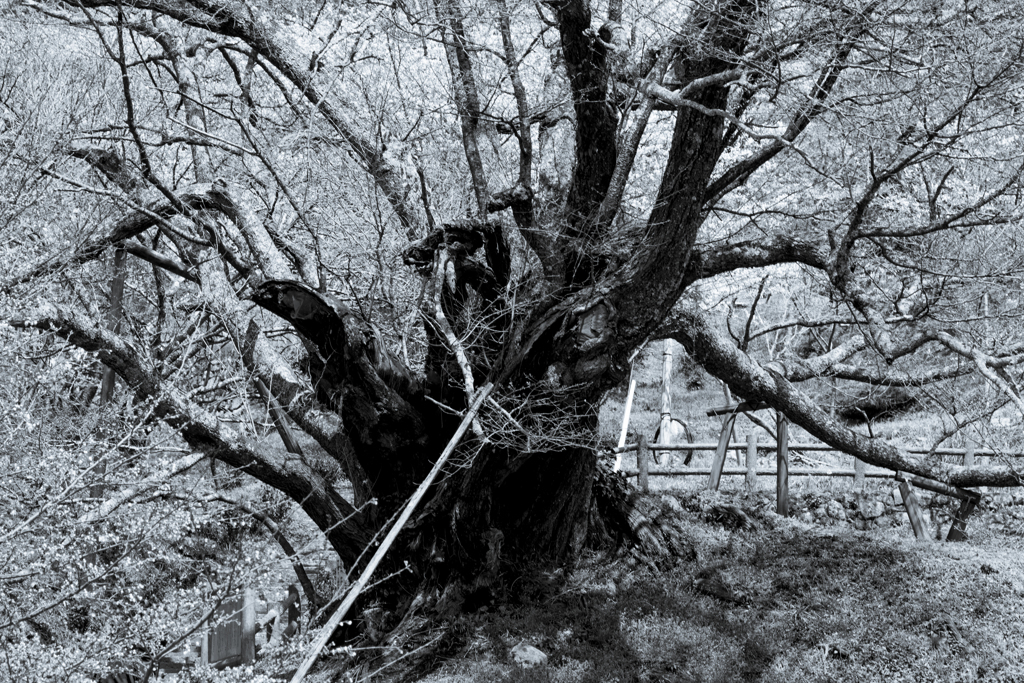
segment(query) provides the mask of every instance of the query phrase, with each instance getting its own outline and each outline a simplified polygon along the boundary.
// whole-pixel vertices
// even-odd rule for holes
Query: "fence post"
[[[969,469],[975,467],[975,449],[973,444],[969,443],[965,446],[964,461],[964,467]]]
[[[640,434],[638,438],[637,458],[638,474],[640,486],[641,490],[646,493],[649,491],[648,464],[648,457],[649,453],[645,435]]]
[[[753,492],[757,487],[757,443],[758,439],[756,433],[750,433],[747,437],[746,462],[746,484],[748,492]]]
[[[854,457],[854,468],[855,472],[854,479],[854,484],[855,488],[862,488],[865,484],[866,465],[861,459]]]
[[[930,541],[930,536],[925,526],[919,503],[908,483],[904,481],[900,483],[899,487],[902,499],[915,535],[919,541]]]
[[[735,412],[727,416],[724,422],[719,441],[712,464],[709,480],[708,488],[712,490],[718,490],[728,448],[736,417]]]
[[[967,540],[966,526],[968,518],[975,508],[981,497],[977,498],[967,498],[961,501],[961,504],[955,516],[952,524],[947,536],[947,541],[963,541]]]
[[[256,591],[252,588],[246,588],[244,592],[244,600],[241,621],[241,661],[243,665],[255,662],[256,604]]]
[[[777,420],[777,506],[777,514],[785,517],[789,517],[788,482],[788,472],[789,468],[788,457],[789,446],[788,441],[788,419],[781,413],[777,413]]]

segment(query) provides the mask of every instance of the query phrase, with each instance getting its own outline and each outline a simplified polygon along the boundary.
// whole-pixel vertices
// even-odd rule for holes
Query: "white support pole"
[[[636,384],[636,379],[631,379],[627,395],[622,424],[618,446],[621,449],[625,444],[628,428],[631,410]],[[620,451],[616,456],[614,471],[620,471],[622,458],[622,454]]]
[[[664,339],[663,362],[660,426],[658,445],[667,445],[671,443],[672,401],[671,380],[673,365],[674,339]],[[666,465],[670,462],[674,455],[670,452],[666,452]]]

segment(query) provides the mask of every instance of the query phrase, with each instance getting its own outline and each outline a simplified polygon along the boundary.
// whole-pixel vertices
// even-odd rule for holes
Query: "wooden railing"
[[[868,468],[865,463],[854,457],[854,469],[827,466],[790,469],[789,452],[843,452],[824,444],[788,444],[788,423],[780,419],[777,445],[759,448],[776,452],[776,469],[758,468],[759,446],[756,434],[749,434],[745,443],[727,442],[731,429],[723,430],[723,439],[717,443],[649,444],[642,435],[637,443],[623,445],[613,450],[618,456],[627,452],[637,452],[637,469],[622,472],[627,476],[637,476],[641,490],[649,491],[649,476],[709,476],[708,488],[718,490],[721,476],[744,476],[748,491],[756,490],[759,476],[776,476],[777,512],[784,516],[789,516],[789,476],[853,477],[856,485],[868,478],[891,479],[900,483],[902,498],[917,538],[929,538],[911,485],[958,499],[962,502],[948,535],[947,540],[964,540],[967,519],[981,498],[979,493],[942,483],[881,468]],[[651,471],[650,466],[650,451],[715,451],[715,456],[710,467]],[[907,453],[962,458],[964,467],[976,467],[978,457],[1024,457],[1022,453],[1005,453],[968,446],[964,448],[906,448]],[[736,451],[739,467],[725,468],[726,453]]]
[[[757,455],[766,451],[777,451],[776,446],[765,446],[758,443],[756,435],[749,435],[746,442],[734,442],[727,444],[724,450],[737,452],[738,467],[721,469],[721,475],[745,476],[749,485],[756,487],[756,476],[777,476],[778,469],[757,468]],[[853,469],[829,466],[787,469],[789,476],[808,476],[870,478],[896,478],[896,472],[882,468],[869,468],[861,461],[851,456],[854,462]],[[1024,453],[1006,453],[989,449],[961,448],[943,448],[933,449],[915,447],[904,449],[909,454],[944,456],[961,458],[964,467],[972,468],[978,464],[977,458],[1023,458]],[[651,470],[650,457],[640,458],[638,453],[638,469],[622,471],[628,477],[640,477],[640,486],[647,490],[644,478],[652,476],[710,476],[714,468],[687,467],[682,469],[665,469]],[[640,451],[642,445],[645,452],[656,451],[716,451],[720,445],[710,442],[700,442],[680,444],[648,444],[643,436],[638,442],[613,449],[615,454]],[[788,452],[822,452],[845,453],[825,444],[788,444]],[[742,453],[746,453],[745,460],[738,456]]]

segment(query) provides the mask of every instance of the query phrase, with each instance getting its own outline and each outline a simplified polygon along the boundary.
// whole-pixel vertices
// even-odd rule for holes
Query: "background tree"
[[[1017,4],[835,2],[777,5],[742,1],[593,6],[584,0],[513,6],[503,1],[355,7],[288,3],[255,8],[224,0],[83,1],[76,7],[25,0],[10,20],[81,55],[94,79],[67,107],[64,124],[42,132],[16,81],[8,89],[6,182],[31,178],[32,188],[10,202],[8,260],[20,264],[3,285],[9,325],[62,339],[117,373],[144,414],[173,428],[190,449],[256,478],[299,504],[350,568],[431,466],[483,382],[497,385],[457,460],[403,538],[414,581],[451,590],[414,593],[398,609],[445,610],[494,589],[500,563],[568,561],[586,542],[633,535],[626,501],[595,455],[596,407],[627,374],[630,354],[650,338],[671,336],[742,398],[764,401],[819,438],[866,461],[962,486],[1018,484],[1011,466],[971,470],[905,454],[895,444],[860,434],[822,410],[798,383],[823,376],[880,386],[931,387],[954,432],[977,418],[953,401],[955,382],[987,382],[1019,409],[1016,242],[1021,165],[1018,110],[1022,42]],[[752,271],[771,276],[769,293],[801,287],[806,305],[761,330],[748,323],[738,345],[706,305]],[[119,247],[130,255],[123,332],[103,326],[106,286],[101,259]],[[265,405],[288,450],[266,449],[245,414]],[[819,343],[770,349],[750,341],[789,328]],[[670,543],[656,531],[644,537],[650,545]]]

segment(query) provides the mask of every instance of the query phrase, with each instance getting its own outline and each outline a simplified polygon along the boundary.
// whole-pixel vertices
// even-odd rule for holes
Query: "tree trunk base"
[[[550,576],[550,566],[536,563],[517,564],[514,559],[503,558],[504,570],[481,584],[481,576],[469,581],[450,577],[446,584],[440,586],[425,578],[412,598],[389,613],[377,604],[364,609],[360,615],[359,636],[348,642],[351,652],[372,652],[376,654],[339,661],[338,672],[369,674],[386,666],[395,679],[413,681],[423,677],[465,647],[469,632],[467,614],[508,601],[509,594],[504,587],[533,573]],[[676,499],[669,495],[641,495],[630,486],[622,475],[613,471],[610,464],[598,463],[588,521],[587,545],[592,549],[611,556],[628,553],[638,562],[659,573],[681,562],[696,560],[696,554],[685,533],[688,516]]]

